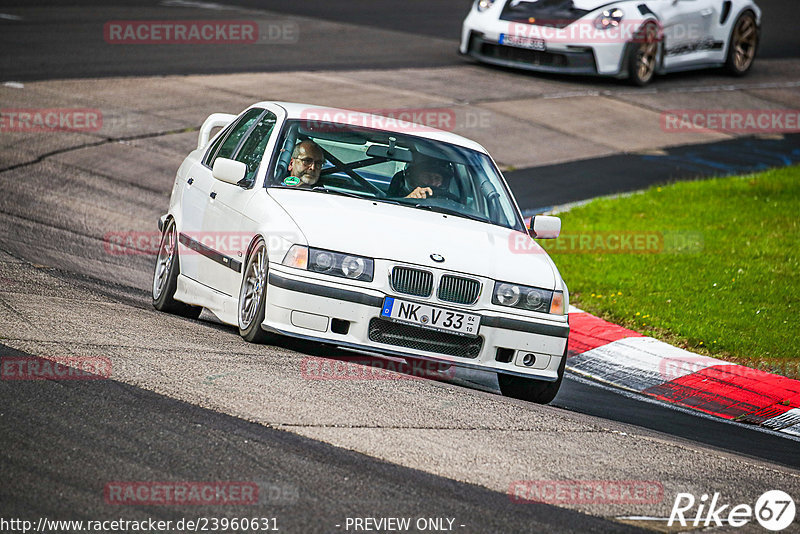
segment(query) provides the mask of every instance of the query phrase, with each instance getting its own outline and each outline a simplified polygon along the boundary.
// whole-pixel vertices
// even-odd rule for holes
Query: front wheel
[[[175,314],[194,319],[198,318],[202,311],[202,307],[192,306],[178,301],[173,298],[177,287],[177,279],[180,269],[178,250],[178,240],[177,231],[174,219],[170,219],[165,226],[162,234],[154,272],[152,292],[152,303],[157,310]]]
[[[566,349],[557,372],[558,376],[557,380],[553,382],[549,382],[536,379],[498,373],[497,377],[501,392],[505,396],[540,404],[548,404],[555,398],[560,388],[565,370],[567,355]]]
[[[753,64],[755,57],[758,44],[758,29],[755,18],[752,12],[746,12],[739,17],[734,25],[728,50],[725,67],[732,74],[736,76],[743,76],[749,71]]]
[[[639,86],[644,86],[651,82],[655,74],[658,59],[659,39],[659,31],[657,25],[649,22],[642,27],[636,35],[629,48],[628,61],[628,69],[629,79],[632,84]]]
[[[259,238],[252,250],[248,258],[242,280],[238,305],[238,318],[239,332],[243,339],[252,343],[267,343],[273,340],[274,336],[264,331],[261,326],[265,318],[268,260],[266,247],[263,239]]]

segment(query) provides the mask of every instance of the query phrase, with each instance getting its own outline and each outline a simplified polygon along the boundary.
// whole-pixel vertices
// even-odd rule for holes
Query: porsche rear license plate
[[[538,51],[546,51],[546,45],[543,39],[531,37],[500,34],[499,44],[535,50]]]
[[[481,317],[478,315],[465,313],[429,305],[401,300],[391,297],[386,297],[384,301],[381,316],[389,319],[430,329],[470,336],[477,336]]]

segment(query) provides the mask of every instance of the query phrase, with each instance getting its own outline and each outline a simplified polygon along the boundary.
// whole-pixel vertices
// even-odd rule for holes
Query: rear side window
[[[247,167],[247,172],[245,176],[245,181],[249,182],[253,181],[263,157],[265,149],[268,143],[275,126],[277,119],[276,115],[271,112],[267,111],[257,122],[236,155],[235,160],[245,163]]]
[[[263,109],[257,108],[252,108],[245,113],[217,139],[207,153],[203,163],[209,167],[213,167],[213,164],[217,157],[231,158],[235,152],[241,139],[264,111]]]

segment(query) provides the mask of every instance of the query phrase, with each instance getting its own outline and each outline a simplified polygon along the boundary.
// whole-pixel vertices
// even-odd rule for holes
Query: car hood
[[[555,290],[556,282],[556,271],[549,257],[540,246],[523,233],[505,228],[463,218],[392,204],[305,191],[281,189],[269,189],[270,193],[296,223],[306,238],[309,246],[370,257],[426,266]],[[441,263],[434,262],[430,256],[439,254],[446,259]]]

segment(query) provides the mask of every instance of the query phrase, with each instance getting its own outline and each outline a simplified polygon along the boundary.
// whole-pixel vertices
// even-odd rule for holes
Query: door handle
[[[710,16],[713,12],[713,9],[709,8],[707,8],[700,11],[700,15],[704,17]]]
[[[216,192],[211,192],[210,195],[211,198],[214,199],[216,198],[217,194]]]
[[[193,184],[194,180],[193,178],[189,178],[187,181],[188,186],[189,185]]]

